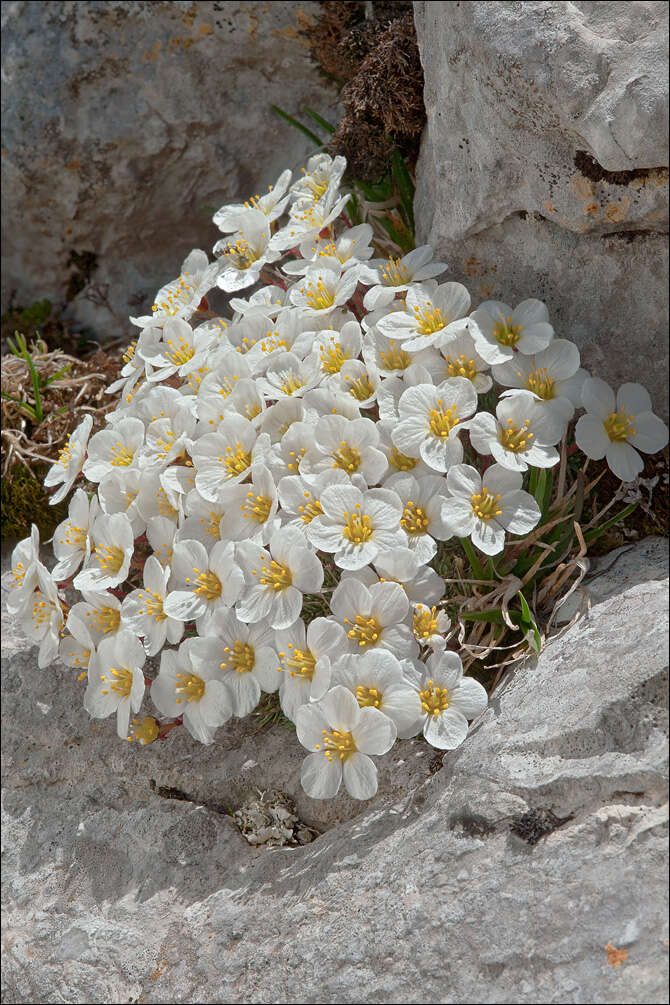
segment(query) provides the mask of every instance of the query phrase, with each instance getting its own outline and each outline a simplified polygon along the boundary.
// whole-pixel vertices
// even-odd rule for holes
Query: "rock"
[[[145,314],[158,287],[177,276],[183,258],[195,246],[209,251],[220,233],[210,220],[214,209],[266,189],[285,167],[296,168],[313,145],[270,110],[273,103],[295,114],[305,102],[327,114],[336,100],[336,91],[320,76],[299,31],[298,17],[314,17],[320,5],[309,1],[300,5],[220,2],[145,2],[59,3],[3,2],[3,311],[12,296],[22,307],[47,297],[57,304],[70,300],[68,315],[77,327],[87,327],[97,336],[121,334],[128,327],[127,314]]]
[[[668,100],[668,7],[661,2],[418,3],[414,4],[419,46],[424,70],[427,119],[417,171],[416,219],[418,241],[430,243],[450,266],[449,278],[466,283],[476,303],[493,297],[514,305],[526,297],[545,299],[558,334],[578,342],[586,366],[615,385],[637,379],[649,387],[658,413],[668,416],[667,360]]]
[[[625,552],[591,584],[591,613],[550,641],[540,658],[509,673],[461,749],[446,755],[438,773],[414,766],[392,784],[387,767],[382,795],[369,805],[352,808],[341,796],[325,809],[296,792],[299,758],[278,728],[255,735],[231,727],[207,749],[173,733],[166,742],[141,749],[116,743],[109,722],[87,722],[72,672],[57,668],[42,671],[8,618],[3,634],[5,781],[5,957],[3,1001],[10,1002],[492,1002],[666,1002],[667,932],[664,886],[667,818],[667,541],[649,538]],[[281,788],[296,800],[299,816],[326,832],[304,847],[263,850],[252,847],[214,803],[242,804],[245,773],[248,787]],[[150,777],[197,794],[211,806],[158,797],[149,787]],[[411,762],[427,746],[415,740],[392,755]]]

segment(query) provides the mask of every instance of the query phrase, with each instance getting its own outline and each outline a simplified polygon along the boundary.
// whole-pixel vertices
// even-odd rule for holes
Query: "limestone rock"
[[[210,219],[215,208],[265,190],[285,167],[296,168],[313,145],[271,111],[273,102],[293,114],[305,103],[327,114],[336,99],[335,91],[319,76],[298,29],[298,8],[284,3],[182,2],[33,2],[2,3],[3,51],[3,311],[12,293],[22,307],[47,297],[59,305],[68,295],[70,318],[96,335],[121,335],[128,327],[127,314],[145,313],[159,287],[176,276],[184,256],[195,246],[209,251],[220,234]],[[314,17],[318,3],[301,3],[300,17]]]
[[[666,1002],[667,908],[663,900],[667,819],[667,542],[650,538],[628,550],[590,584],[591,613],[551,641],[539,659],[510,673],[461,749],[445,756],[442,771],[413,767],[368,807],[353,808],[338,797],[327,812],[316,805],[311,817],[327,831],[306,847],[262,851],[251,847],[215,802],[241,800],[245,777],[261,788],[281,788],[295,797],[298,762],[276,730],[254,736],[228,732],[210,749],[178,736],[141,750],[120,748],[106,722],[88,724],[70,670],[37,670],[34,656],[8,619],[2,638],[5,735],[4,1002],[436,1002]],[[210,806],[160,798],[149,787],[149,778],[199,794]],[[392,756],[418,762],[421,740]],[[307,820],[310,800],[303,797],[297,812]]]
[[[424,72],[427,120],[417,172],[417,240],[430,243],[449,264],[449,277],[466,283],[475,301],[498,298],[513,305],[530,296],[546,300],[558,334],[578,342],[586,366],[615,385],[633,379],[648,385],[658,411],[667,417],[668,103],[668,9],[665,3],[533,2],[415,3],[415,20]]]

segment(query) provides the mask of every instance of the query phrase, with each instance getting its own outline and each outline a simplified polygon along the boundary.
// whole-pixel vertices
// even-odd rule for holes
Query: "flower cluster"
[[[347,195],[340,192],[345,160],[318,153],[296,182],[286,170],[266,194],[220,209],[213,218],[222,233],[210,259],[199,249],[187,256],[179,277],[159,291],[148,315],[130,319],[140,333],[127,349],[120,377],[111,387],[123,393],[105,428],[92,434],[90,419],[79,425],[46,478],[56,502],[74,489],[67,518],[53,535],[56,564],[50,573],[40,559],[37,531],[14,550],[8,604],[39,648],[40,668],[59,657],[86,681],[84,705],[92,717],[116,716],[118,736],[148,743],[180,723],[201,743],[211,743],[219,725],[255,710],[262,693],[275,693],[306,750],[302,784],[313,798],[334,797],[342,783],[356,799],[370,798],[378,788],[375,762],[397,739],[419,735],[441,750],[455,749],[488,702],[483,686],[464,674],[443,602],[446,587],[434,564],[443,541],[466,539],[486,556],[500,555],[509,536],[529,534],[541,519],[540,505],[523,486],[527,470],[551,468],[576,409],[585,409],[576,426],[576,443],[590,458],[605,458],[617,476],[630,481],[641,471],[640,451],[657,452],[668,439],[641,385],[625,384],[617,395],[581,368],[578,347],[555,335],[545,304],[529,299],[515,307],[489,300],[473,308],[467,288],[444,278],[447,267],[422,246],[399,258],[376,259],[369,224],[351,225]],[[224,317],[209,308],[216,288],[229,295]],[[144,676],[147,657],[161,659],[157,676]],[[494,386],[500,389],[491,411],[479,407]],[[154,714],[136,717],[150,698]],[[67,603],[69,587],[82,598]]]

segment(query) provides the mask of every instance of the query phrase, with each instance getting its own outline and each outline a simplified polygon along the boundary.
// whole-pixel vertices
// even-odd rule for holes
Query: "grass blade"
[[[335,127],[308,106],[304,104],[302,110],[314,120],[323,129],[330,134],[335,133]]]
[[[291,116],[276,105],[272,104],[271,107],[275,113],[305,135],[313,142],[320,147],[324,145],[322,139],[293,117]]]

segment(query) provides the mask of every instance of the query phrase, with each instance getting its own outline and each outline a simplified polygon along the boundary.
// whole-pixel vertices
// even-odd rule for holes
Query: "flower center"
[[[169,315],[173,316],[177,314],[183,305],[189,301],[194,289],[184,278],[189,273],[184,273],[166,294],[166,300],[152,304],[152,312],[163,311]]]
[[[206,523],[206,533],[213,536],[218,540],[220,540],[220,527],[221,515],[213,511],[211,511],[208,518],[204,517],[200,519],[200,523]]]
[[[432,304],[429,300],[424,308],[414,307],[414,313],[418,332],[425,335],[433,334],[444,328],[447,323],[439,308],[433,308]]]
[[[515,325],[511,316],[509,316],[506,321],[495,322],[493,328],[494,337],[499,344],[508,347],[514,347],[518,342],[520,338],[522,329],[522,325]]]
[[[156,622],[164,621],[167,617],[163,609],[163,599],[161,595],[150,591],[139,593],[139,598],[144,604],[144,608],[138,612],[142,615],[146,614],[149,617],[153,618]]]
[[[511,418],[507,420],[507,427],[502,429],[499,436],[499,441],[505,449],[515,453],[522,452],[531,446],[530,440],[532,440],[534,434],[529,431],[530,420],[525,420],[521,427],[516,426]]]
[[[34,595],[33,602],[32,617],[34,630],[37,631],[46,623],[48,629],[52,614],[57,609],[52,600],[46,600],[41,592],[37,591]]]
[[[360,707],[369,707],[380,708],[383,698],[382,693],[375,688],[370,688],[363,686],[358,686],[356,690],[356,698]]]
[[[86,616],[89,617],[93,616],[94,620],[94,627],[104,634],[114,633],[119,629],[121,618],[120,610],[113,607],[100,607],[91,612],[87,612]]]
[[[401,263],[401,259],[389,258],[387,262],[381,270],[381,281],[384,286],[399,286],[404,285],[408,282],[408,278],[406,266]]]
[[[128,697],[131,691],[133,680],[133,675],[131,670],[127,668],[117,668],[111,667],[107,673],[114,679],[110,681],[108,675],[101,675],[101,680],[107,684],[109,689],[113,691],[122,698]],[[110,690],[103,690],[102,694],[108,694]]]
[[[168,518],[174,521],[178,516],[178,510],[172,506],[162,485],[156,492],[157,507],[160,515]]]
[[[292,575],[290,569],[272,559],[269,567],[262,567],[261,571],[265,576],[259,580],[261,584],[269,587],[276,592],[281,592],[292,585]]]
[[[322,749],[327,759],[330,761],[340,759],[342,762],[358,750],[351,733],[333,729],[331,730],[323,730],[323,748],[316,744],[316,749]]]
[[[291,656],[286,657],[286,654],[280,653],[280,658],[284,659],[287,668],[289,668],[289,674],[292,678],[297,677],[311,681],[314,675],[316,663],[316,659],[309,649],[303,651],[289,643],[288,648],[292,650]]]
[[[488,522],[489,520],[502,514],[500,503],[502,497],[500,493],[495,494],[489,493],[485,487],[482,487],[481,493],[476,493],[471,496],[471,503],[474,514],[480,519]]]
[[[262,352],[269,354],[279,349],[283,349],[288,351],[289,347],[286,341],[281,336],[279,331],[269,332],[260,344]]]
[[[12,570],[12,574],[13,580],[11,584],[12,588],[20,588],[23,584],[27,570],[22,562],[19,562],[14,570]]]
[[[365,542],[371,538],[374,530],[370,517],[366,514],[361,514],[360,509],[360,504],[356,504],[357,511],[352,513],[344,512],[346,522],[343,528],[343,536],[353,544],[358,545]]]
[[[59,540],[59,543],[64,543],[71,547],[80,548],[84,548],[87,538],[87,532],[85,529],[75,525],[68,520],[65,531],[65,537]]]
[[[176,364],[181,365],[190,361],[194,355],[194,347],[188,344],[185,339],[181,338],[176,345],[172,340],[168,340],[167,344],[169,348],[167,354],[170,359]]]
[[[412,501],[408,501],[404,509],[400,522],[401,526],[409,535],[416,536],[427,533],[430,525],[430,521],[423,508],[419,507]]]
[[[148,745],[157,739],[159,734],[159,727],[156,719],[151,716],[147,716],[141,720],[137,718],[133,718],[132,729],[133,735],[127,738],[130,740],[134,740],[142,745]]]
[[[226,448],[226,455],[225,460],[221,458],[230,477],[241,474],[251,466],[251,452],[247,453],[243,450],[242,444],[238,443],[235,450],[230,446]]]
[[[336,342],[327,347],[322,347],[320,351],[321,363],[322,370],[331,375],[338,373],[347,358],[341,346]]]
[[[353,447],[347,445],[346,441],[342,441],[340,445],[340,449],[331,454],[334,461],[334,467],[339,468],[350,474],[358,470],[361,460],[359,452]]]
[[[464,377],[469,380],[473,381],[477,375],[477,367],[476,363],[473,359],[469,359],[463,354],[452,359],[449,355],[445,357],[447,374],[448,377]]]
[[[400,452],[395,446],[393,446],[389,456],[389,464],[397,470],[400,471],[409,471],[414,469],[418,463],[418,459],[408,457]]]
[[[460,421],[457,415],[457,406],[453,406],[445,409],[442,399],[438,399],[438,408],[431,409],[429,413],[429,428],[431,433],[436,437],[444,439],[448,437],[450,432]]]
[[[309,523],[316,517],[324,513],[319,499],[316,499],[305,504],[299,507],[299,511],[303,522]],[[310,496],[310,493],[305,491],[304,495],[307,500]]]
[[[181,704],[184,696],[188,702],[200,701],[203,696],[205,689],[205,682],[199,677],[193,674],[187,675],[179,673],[176,675],[175,692],[183,697],[176,698],[176,703]]]
[[[273,502],[272,498],[256,495],[251,490],[247,494],[248,502],[242,504],[241,509],[243,512],[245,519],[253,519],[260,524],[265,523],[269,517]]]
[[[312,282],[308,283],[305,289],[305,296],[309,307],[315,310],[324,310],[333,306],[335,301],[335,297],[334,293],[326,288],[321,280],[317,280],[316,287]]]
[[[526,388],[545,400],[550,400],[555,397],[554,380],[548,374],[548,368],[539,368],[534,367],[527,376],[526,381]]]
[[[411,357],[406,351],[396,348],[396,342],[392,340],[389,344],[389,352],[380,352],[381,368],[386,371],[405,370],[411,363]]]
[[[610,441],[615,442],[624,442],[628,440],[630,436],[635,435],[637,431],[633,426],[635,416],[627,414],[625,408],[622,407],[620,411],[611,413],[605,421],[604,426]]]
[[[304,387],[304,382],[296,373],[289,373],[283,380],[281,384],[282,391],[289,396],[293,394]]]
[[[235,640],[232,647],[224,647],[224,652],[226,652],[233,667],[239,674],[250,672],[254,669],[255,663],[255,650],[251,645],[240,640]],[[221,669],[226,669],[228,665],[227,661],[220,664]]]
[[[245,238],[241,237],[234,243],[229,243],[223,253],[228,259],[233,267],[238,270],[243,271],[249,269],[260,257],[260,253],[250,246],[248,242]]]
[[[368,376],[365,375],[348,383],[347,389],[351,395],[359,401],[365,401],[374,395],[374,387]],[[346,379],[349,380],[348,376]]]
[[[212,601],[217,599],[221,596],[222,590],[221,582],[214,572],[209,571],[201,572],[196,568],[193,569],[197,576],[195,582],[191,587],[194,593],[201,595],[208,601]],[[192,583],[191,579],[187,577],[185,582]]]
[[[130,363],[134,359],[136,346],[136,341],[132,341],[127,347],[123,354],[122,360],[125,364]]]
[[[355,624],[352,624],[348,619],[344,619],[345,624],[351,624],[351,627],[346,636],[355,641],[359,647],[364,648],[375,645],[379,639],[382,629],[381,625],[375,617],[365,617],[361,615],[356,615]]]
[[[118,573],[122,566],[125,558],[124,552],[121,548],[114,546],[97,545],[95,555],[99,563],[100,567],[114,575]]]
[[[71,436],[69,436],[64,446],[59,451],[58,463],[66,467],[71,459],[72,453],[70,444],[71,440]]]
[[[449,707],[449,694],[447,690],[438,686],[431,680],[429,680],[425,689],[422,690],[419,695],[424,712],[435,717],[439,716],[443,712]]]
[[[427,639],[439,633],[437,608],[421,606],[416,609],[413,618],[413,627],[414,635],[419,639]]]

